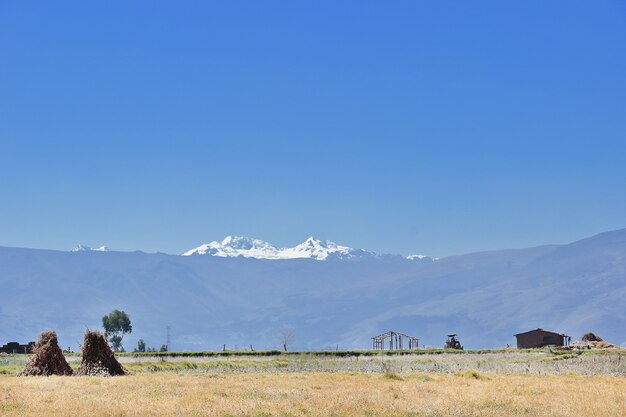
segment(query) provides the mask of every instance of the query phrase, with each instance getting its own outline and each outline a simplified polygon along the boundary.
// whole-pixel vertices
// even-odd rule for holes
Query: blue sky
[[[310,235],[380,252],[442,256],[473,251],[566,242],[626,225],[626,3],[620,1],[430,2],[305,1],[193,2],[136,1],[84,2],[0,1],[0,245],[68,249],[76,244],[107,245],[114,249],[177,253],[229,234],[258,237],[280,245],[295,245]]]

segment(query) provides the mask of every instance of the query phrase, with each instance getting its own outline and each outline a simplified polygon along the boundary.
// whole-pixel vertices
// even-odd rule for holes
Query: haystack
[[[584,334],[580,342],[575,342],[570,345],[574,348],[585,349],[610,349],[619,347],[604,340],[604,339],[591,332]]]
[[[113,352],[109,346],[103,334],[95,331],[87,330],[84,336],[84,342],[82,348],[82,358],[80,366],[76,375],[103,376],[109,376],[124,375],[125,373],[122,367],[115,357]]]
[[[39,376],[62,375],[72,375],[72,370],[65,358],[58,344],[57,334],[53,331],[45,331],[40,336],[35,346],[33,355],[25,367],[19,374],[21,376]]]
[[[592,342],[599,342],[604,340],[600,337],[591,332],[584,334],[581,341]]]

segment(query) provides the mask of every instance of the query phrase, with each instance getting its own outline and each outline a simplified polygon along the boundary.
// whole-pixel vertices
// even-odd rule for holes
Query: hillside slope
[[[602,234],[566,245],[486,252],[450,257],[427,263],[413,262],[398,256],[330,258],[323,262],[312,259],[271,260],[239,257],[181,256],[136,252],[90,251],[68,252],[0,247],[0,342],[33,340],[42,329],[57,329],[62,344],[75,349],[86,327],[99,328],[102,316],[116,307],[128,311],[135,331],[123,340],[127,349],[131,349],[141,337],[151,346],[165,344],[167,325],[171,326],[172,348],[178,350],[219,349],[225,343],[230,347],[272,348],[278,346],[280,333],[291,328],[295,336],[294,348],[310,349],[331,348],[338,344],[343,348],[370,348],[370,336],[392,329],[419,336],[421,344],[440,346],[448,332],[458,332],[463,343],[470,348],[495,347],[514,342],[513,333],[539,327],[565,332],[576,338],[590,330],[617,344],[626,343],[626,244],[626,229]]]

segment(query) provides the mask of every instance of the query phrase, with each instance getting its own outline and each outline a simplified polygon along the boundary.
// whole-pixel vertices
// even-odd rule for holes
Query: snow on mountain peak
[[[208,255],[222,257],[235,257],[239,256],[263,259],[286,259],[307,258],[319,260],[324,260],[331,256],[342,258],[346,258],[369,255],[373,255],[372,253],[353,249],[346,246],[341,246],[329,240],[321,240],[310,237],[300,244],[293,247],[279,248],[267,242],[260,240],[247,237],[232,236],[228,236],[220,242],[214,241],[200,246],[196,248],[183,253],[183,256],[200,255]]]
[[[247,257],[271,259],[281,259],[279,256],[279,249],[265,241],[260,240],[247,237],[233,236],[227,236],[221,242],[213,241],[183,253],[183,256],[188,256],[196,254],[201,255],[208,255],[222,257],[235,257],[240,256]]]
[[[274,247],[270,244],[264,241],[247,237],[233,236],[228,236],[222,240],[221,245],[222,247],[226,247],[234,249],[245,250],[251,250],[255,249],[262,250],[272,250]]]
[[[343,259],[371,257],[377,256],[375,253],[340,245],[330,240],[321,240],[311,236],[301,243],[293,247],[278,247],[265,241],[248,237],[234,236],[226,236],[221,242],[215,241],[203,244],[182,254],[182,256],[201,255],[207,255],[221,257],[240,257],[263,259],[313,259],[322,261],[330,258]],[[405,259],[416,262],[432,262],[434,259],[424,255],[410,255]]]
[[[291,258],[311,258],[319,260],[325,260],[331,255],[344,258],[345,257],[353,257],[357,251],[347,246],[341,246],[329,240],[322,241],[313,237],[310,237],[302,243],[292,248],[286,248],[282,251]]]
[[[102,246],[98,248],[92,248],[88,246],[82,245],[78,245],[71,249],[71,252],[83,252],[88,251],[107,252],[111,250],[106,246]]]
[[[428,256],[424,255],[417,254],[413,254],[406,257],[406,259],[411,261],[423,263],[431,262],[435,260],[436,260],[436,258],[432,258]]]

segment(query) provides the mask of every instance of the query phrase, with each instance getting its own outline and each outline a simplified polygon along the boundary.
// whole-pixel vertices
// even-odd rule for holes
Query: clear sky
[[[626,227],[626,3],[622,1],[282,1],[108,1],[104,2],[0,0],[0,245],[68,250],[77,243],[120,250],[177,253],[229,234],[257,237],[279,245],[295,245],[310,235],[377,252],[442,256],[479,250],[563,243],[604,231]]]

